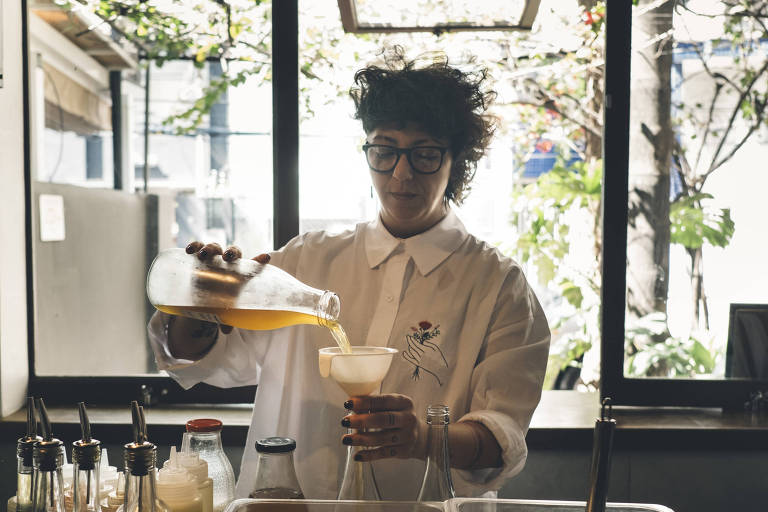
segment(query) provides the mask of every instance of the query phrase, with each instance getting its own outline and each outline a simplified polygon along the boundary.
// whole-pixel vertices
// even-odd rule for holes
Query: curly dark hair
[[[495,119],[486,113],[489,103],[497,96],[495,92],[482,90],[488,75],[487,70],[464,72],[449,65],[447,57],[441,54],[433,57],[431,63],[423,67],[417,67],[416,61],[406,59],[401,48],[396,48],[385,54],[384,66],[371,65],[356,72],[353,86],[349,92],[355,104],[355,118],[362,121],[363,129],[367,133],[385,124],[404,126],[408,123],[414,123],[431,135],[448,141],[453,161],[449,180],[444,197],[445,202],[461,203],[470,189],[470,184],[474,176],[478,161],[482,158],[495,130]]]

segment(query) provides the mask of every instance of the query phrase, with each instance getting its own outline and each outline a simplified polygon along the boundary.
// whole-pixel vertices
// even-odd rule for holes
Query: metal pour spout
[[[80,420],[81,432],[81,438],[84,443],[90,443],[92,439],[91,436],[91,428],[86,408],[84,402],[78,402],[78,407]]]
[[[40,423],[42,432],[42,436],[44,441],[51,441],[53,437],[50,420],[43,400],[42,398],[35,399],[37,407],[38,413],[40,417]]]
[[[36,438],[37,434],[37,420],[35,412],[35,403],[34,398],[30,396],[31,397],[27,397],[27,403],[26,412],[27,416],[26,425],[26,438],[31,439]]]
[[[147,434],[146,421],[143,409],[135,400],[131,402],[132,422],[134,438],[134,442],[137,444],[142,444],[147,442]]]

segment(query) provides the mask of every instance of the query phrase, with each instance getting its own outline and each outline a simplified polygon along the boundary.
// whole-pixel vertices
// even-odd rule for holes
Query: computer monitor
[[[725,377],[768,381],[768,304],[731,304],[730,309],[725,371]]]

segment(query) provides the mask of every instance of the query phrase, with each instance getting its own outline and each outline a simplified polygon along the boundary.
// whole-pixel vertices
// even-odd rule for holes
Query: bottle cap
[[[290,438],[280,437],[270,437],[256,441],[256,451],[264,453],[285,453],[293,451],[296,447],[296,441]]]
[[[189,420],[186,424],[186,432],[219,432],[222,428],[223,425],[221,421],[217,419],[201,418],[203,419],[197,419]]]

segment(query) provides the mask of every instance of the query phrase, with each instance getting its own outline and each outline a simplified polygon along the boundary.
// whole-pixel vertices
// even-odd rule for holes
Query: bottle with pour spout
[[[43,439],[34,444],[33,451],[33,503],[32,508],[33,512],[65,512],[64,491],[64,483],[62,471],[64,456],[64,447],[62,441],[53,437],[50,421],[43,400],[39,398],[35,400],[40,418]]]
[[[18,439],[17,444],[17,488],[15,497],[11,498],[17,512],[32,512],[32,503],[33,457],[33,450],[35,443],[43,439],[37,435],[37,422],[35,412],[35,405],[33,397],[27,397],[27,411],[26,432],[24,436]]]
[[[143,410],[136,401],[131,402],[133,426],[134,441],[125,445],[124,450],[126,480],[124,504],[118,508],[118,512],[169,512],[167,505],[158,498],[156,487],[156,460],[157,450],[156,446],[147,440],[146,422]]]
[[[151,265],[147,279],[147,294],[150,301],[157,309],[167,313],[254,330],[271,330],[291,325],[304,324],[323,325],[329,327],[338,322],[340,303],[338,296],[332,292],[312,288],[274,265],[263,264],[243,258],[228,263],[219,255],[205,261],[186,253],[184,249],[169,249],[159,253]]]
[[[101,512],[100,496],[101,484],[100,474],[101,442],[91,437],[91,428],[84,402],[78,402],[82,438],[72,444],[73,474],[72,492],[73,496],[73,508],[75,512]]]

